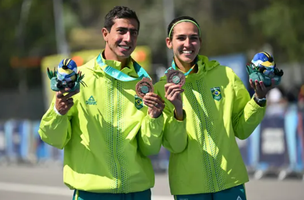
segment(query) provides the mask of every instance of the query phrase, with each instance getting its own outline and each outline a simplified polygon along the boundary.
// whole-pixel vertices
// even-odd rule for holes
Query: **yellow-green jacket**
[[[244,183],[248,181],[248,175],[238,147],[235,138],[245,139],[249,137],[252,132],[261,121],[265,112],[265,108],[260,107],[254,100],[250,98],[249,94],[242,82],[230,68],[221,65],[215,61],[209,61],[207,57],[203,56],[198,56],[198,72],[190,74],[186,77],[186,82],[183,87],[184,91],[182,95],[183,107],[186,113],[187,147],[180,153],[171,153],[169,165],[169,177],[171,193],[174,195],[207,193],[211,193],[227,189]],[[155,86],[157,93],[164,97],[164,91],[163,86],[166,82],[166,78],[164,75]],[[171,147],[177,145],[175,140],[166,140],[167,136],[171,132],[164,132],[164,140],[163,145],[170,150]]]
[[[84,80],[88,87],[80,87],[80,93],[73,96],[74,104],[67,114],[62,116],[58,115],[54,110],[54,100],[48,110],[42,118],[39,133],[43,141],[58,148],[64,148],[64,166],[63,171],[64,179],[64,183],[72,189],[104,193],[126,193],[142,191],[154,187],[154,173],[150,159],[147,156],[158,153],[161,145],[163,132],[164,121],[171,118],[164,115],[154,119],[147,115],[147,107],[144,106],[142,100],[136,96],[135,90],[135,86],[138,80],[126,82],[119,81],[108,75],[103,71],[94,58],[79,69],[85,75]],[[177,121],[171,120],[167,128],[172,132],[176,132],[184,128],[184,124]],[[120,71],[132,77],[138,77],[133,65],[134,63],[130,60],[129,65]],[[102,60],[106,64],[120,70],[120,62],[107,60]]]

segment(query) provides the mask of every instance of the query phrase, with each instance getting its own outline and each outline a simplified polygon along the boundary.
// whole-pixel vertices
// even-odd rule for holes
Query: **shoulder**
[[[162,76],[164,77],[161,77],[159,81],[157,81],[154,85],[155,88],[159,88],[164,87],[164,86],[167,82],[166,75]]]
[[[160,95],[163,96],[165,92],[164,86],[167,82],[166,80],[166,76],[163,76],[159,81],[154,84],[154,87],[155,93]]]
[[[236,74],[231,67],[226,66],[222,65],[219,65],[210,70],[208,71],[212,73],[212,72],[218,74],[225,75],[229,78],[233,78],[237,75]]]

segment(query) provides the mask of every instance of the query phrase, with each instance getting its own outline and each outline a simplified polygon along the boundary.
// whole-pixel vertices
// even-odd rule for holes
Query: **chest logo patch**
[[[220,87],[213,87],[215,88],[211,88],[211,91],[213,98],[214,99],[218,101],[221,100],[222,97]]]
[[[143,102],[141,98],[136,95],[135,96],[135,106],[138,110],[142,108],[143,106]]]

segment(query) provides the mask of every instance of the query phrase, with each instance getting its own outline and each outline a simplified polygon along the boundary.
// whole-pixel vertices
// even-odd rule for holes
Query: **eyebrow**
[[[134,31],[138,31],[138,29],[132,28],[121,27],[117,27],[116,30],[122,29],[125,30]]]
[[[177,34],[176,37],[183,36],[187,36],[189,35],[183,34]],[[199,34],[192,34],[189,36],[198,36],[199,38]]]

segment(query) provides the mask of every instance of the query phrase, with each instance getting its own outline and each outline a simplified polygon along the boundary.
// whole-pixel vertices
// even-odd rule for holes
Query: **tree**
[[[266,39],[271,41],[274,48],[280,56],[277,58],[285,59],[291,61],[303,61],[304,47],[304,25],[303,27],[304,11],[303,13],[304,5],[302,0],[294,0],[290,1],[278,0],[272,0],[269,6],[256,12],[256,13],[251,16],[251,23],[255,28],[256,32],[260,32]]]

